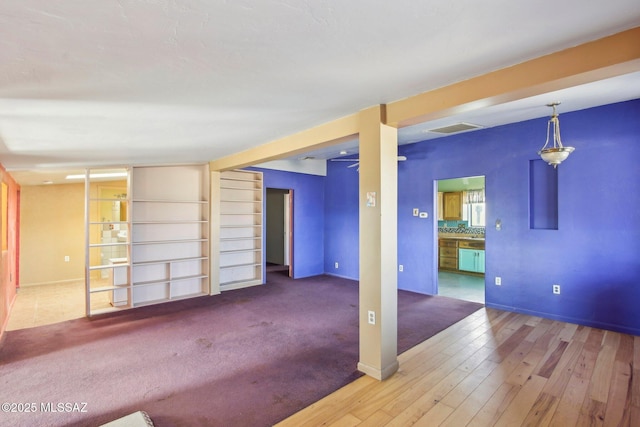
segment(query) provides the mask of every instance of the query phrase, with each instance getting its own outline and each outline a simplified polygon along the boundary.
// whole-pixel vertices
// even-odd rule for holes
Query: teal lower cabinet
[[[458,260],[458,269],[464,271],[474,272],[479,273],[485,273],[485,250],[467,249],[459,249]]]

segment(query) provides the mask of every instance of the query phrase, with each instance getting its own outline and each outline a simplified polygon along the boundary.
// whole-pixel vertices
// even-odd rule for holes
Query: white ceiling
[[[0,161],[22,185],[40,183],[55,171],[119,165],[210,161],[335,119],[377,104],[386,103],[544,55],[640,25],[640,3],[636,0],[539,0],[535,2],[460,0],[456,1],[414,0],[280,0],[276,1],[142,0],[54,2],[47,0],[3,0],[0,4]],[[561,99],[560,113],[640,97],[640,72],[610,80],[399,130],[400,143],[409,143],[437,136],[424,130],[464,120],[487,127],[549,115],[546,103]],[[316,154],[324,158],[336,155],[336,150]]]

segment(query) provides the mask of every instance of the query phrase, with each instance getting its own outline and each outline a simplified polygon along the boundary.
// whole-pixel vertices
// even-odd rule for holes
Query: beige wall
[[[72,280],[83,280],[84,273],[84,183],[75,184],[26,186],[21,188],[20,249],[20,286]],[[65,256],[70,256],[70,262],[63,261]]]

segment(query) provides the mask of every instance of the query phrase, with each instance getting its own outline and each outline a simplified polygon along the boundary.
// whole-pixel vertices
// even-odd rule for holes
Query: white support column
[[[397,129],[384,124],[384,106],[378,106],[360,112],[359,183],[359,246],[360,256],[359,267],[360,283],[359,298],[360,338],[360,358],[357,369],[379,380],[386,379],[398,370],[397,352],[397,141]]]
[[[210,245],[209,256],[210,265],[209,280],[210,286],[209,291],[210,295],[216,295],[221,293],[220,286],[220,214],[221,198],[220,179],[221,173],[218,171],[210,171],[210,189],[209,220],[210,224],[209,241]]]

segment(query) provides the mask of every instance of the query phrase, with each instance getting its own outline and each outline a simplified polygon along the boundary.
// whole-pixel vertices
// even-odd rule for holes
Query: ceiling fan
[[[331,159],[331,161],[346,162],[354,162],[354,163],[348,166],[347,167],[347,168],[351,168],[359,166],[359,158],[338,158],[334,159]],[[400,161],[406,161],[408,157],[404,156],[397,156],[397,160]]]

